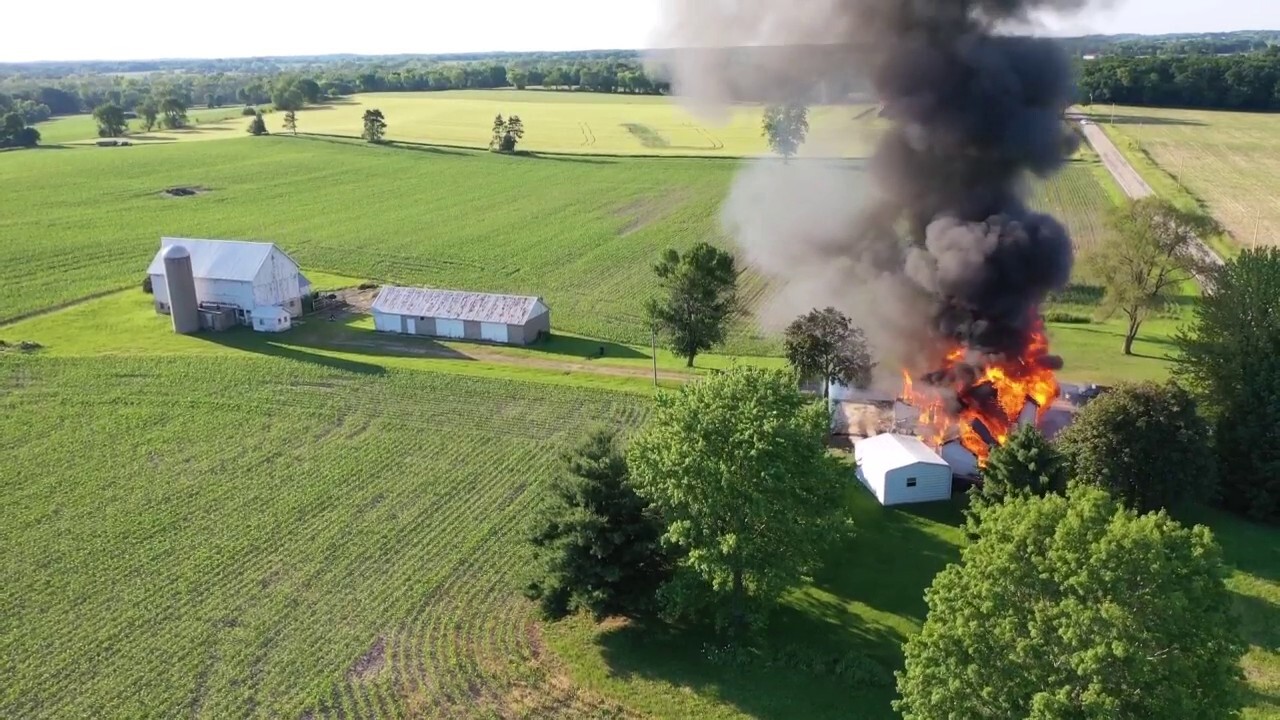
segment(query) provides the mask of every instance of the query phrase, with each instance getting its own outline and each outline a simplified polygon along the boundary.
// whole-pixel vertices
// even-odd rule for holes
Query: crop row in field
[[[515,591],[515,577],[524,557],[518,540],[539,483],[555,470],[558,449],[592,423],[632,426],[646,414],[644,402],[628,396],[569,389],[551,394],[535,385],[409,372],[362,376],[276,359],[0,359],[0,490],[7,499],[0,514],[1,571],[7,579],[0,591],[0,715],[10,717],[244,715],[439,716],[481,715],[488,708],[589,701],[520,688],[541,682],[529,607]]]
[[[1108,233],[1107,217],[1113,203],[1087,159],[1076,159],[1069,163],[1057,174],[1048,180],[1032,184],[1030,202],[1036,210],[1052,214],[1062,221],[1070,233],[1075,247],[1079,253],[1084,253],[1106,241]]]

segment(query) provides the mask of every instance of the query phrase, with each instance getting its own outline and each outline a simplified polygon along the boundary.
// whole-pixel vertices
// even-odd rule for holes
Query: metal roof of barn
[[[864,472],[881,473],[894,468],[920,463],[935,465],[949,466],[946,461],[917,437],[889,433],[885,433],[857,441],[855,445],[855,458],[859,467],[863,468]]]
[[[198,278],[243,281],[252,281],[263,264],[276,248],[274,243],[163,237],[161,241],[161,246],[148,269],[148,274],[164,274],[163,254],[165,249],[173,245],[181,245],[190,252],[194,277]]]
[[[531,296],[520,296],[435,289],[386,286],[380,292],[372,307],[374,311],[388,314],[514,325],[523,325],[531,319],[546,312],[547,308],[540,298]]]

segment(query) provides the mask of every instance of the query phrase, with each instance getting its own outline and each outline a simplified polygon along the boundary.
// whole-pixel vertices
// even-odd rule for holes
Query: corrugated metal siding
[[[890,469],[884,476],[882,502],[885,506],[945,500],[951,496],[952,475],[949,467],[923,463],[918,463]],[[916,478],[916,487],[907,487],[908,478]]]

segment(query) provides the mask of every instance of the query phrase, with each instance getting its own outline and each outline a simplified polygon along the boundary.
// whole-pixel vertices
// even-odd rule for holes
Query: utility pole
[[[657,357],[656,334],[656,325],[651,325],[651,354],[653,362],[653,377],[654,387],[658,388],[658,372]]]

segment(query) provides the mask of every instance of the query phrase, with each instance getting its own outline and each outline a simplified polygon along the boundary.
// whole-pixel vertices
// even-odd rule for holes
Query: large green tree
[[[1122,385],[1090,402],[1057,439],[1057,444],[1066,459],[1070,477],[1074,480],[1096,484],[1108,489],[1133,509],[1143,512],[1164,508],[1175,510],[1212,497],[1216,486],[1216,473],[1209,445],[1209,428],[1198,414],[1194,398],[1184,389],[1173,383],[1147,383]]]
[[[156,127],[159,115],[159,107],[155,101],[149,99],[142,102],[137,105],[135,111],[145,132],[150,132]]]
[[[188,107],[186,102],[178,97],[170,96],[161,100],[158,109],[161,114],[161,125],[167,129],[179,129],[185,127],[188,120],[187,113]]]
[[[120,106],[110,103],[106,103],[95,108],[92,115],[98,127],[99,137],[114,138],[122,136],[127,132],[128,126],[124,111]]]
[[[598,616],[642,613],[655,607],[657,589],[669,578],[671,567],[660,541],[663,527],[656,514],[631,486],[620,441],[615,430],[592,430],[582,443],[564,457],[565,472],[550,484],[548,500],[535,517],[530,537],[534,558],[525,594],[540,601],[541,610],[549,617],[559,617],[582,608]]]
[[[301,95],[304,101],[309,104],[314,104],[319,102],[322,96],[322,91],[320,86],[315,80],[308,78],[303,78],[296,81],[293,86]]]
[[[272,95],[272,103],[276,109],[283,111],[294,111],[302,109],[305,103],[304,95],[295,87],[278,88]]]
[[[369,109],[364,112],[363,117],[363,124],[362,137],[369,143],[381,143],[387,127],[383,113],[378,109]]]
[[[1029,719],[1196,718],[1204,720],[1236,717],[1242,704],[1243,677],[1238,661],[1244,649],[1238,634],[1220,551],[1207,527],[1185,528],[1163,513],[1139,515],[1123,509],[1101,489],[1078,485],[1068,495],[1020,496],[982,507],[979,537],[962,551],[961,560],[939,572],[926,594],[929,611],[922,630],[905,644],[906,669],[897,676],[901,699],[894,704],[907,720],[935,720],[939,718]]]
[[[724,339],[737,304],[737,269],[732,255],[705,242],[700,242],[683,254],[669,248],[654,268],[663,291],[662,296],[649,300],[647,312],[656,329],[662,333],[671,350],[687,360],[687,366],[692,367],[697,354],[714,347]]]
[[[40,133],[36,128],[28,126],[23,116],[18,112],[8,112],[0,123],[0,148],[9,147],[34,147],[39,143]]]
[[[1261,519],[1280,520],[1280,250],[1245,251],[1214,274],[1211,288],[1194,307],[1192,320],[1176,339],[1179,350],[1175,373],[1194,391],[1214,430],[1216,462],[1221,486],[1221,500],[1228,508]]]
[[[772,149],[786,160],[795,155],[805,140],[809,131],[808,110],[805,105],[793,104],[767,106],[764,112],[762,122],[762,132]]]
[[[1013,433],[1004,444],[993,449],[982,471],[981,495],[989,499],[1000,500],[1024,494],[1043,496],[1049,493],[1065,491],[1067,479],[1065,459],[1034,425],[1028,423]]]
[[[871,373],[874,367],[864,334],[844,314],[832,307],[820,310],[815,309],[793,321],[785,330],[785,353],[790,364],[801,378],[820,378],[823,382],[823,395],[827,397],[830,384],[835,381],[850,386],[865,387],[871,382]]]
[[[1099,314],[1107,318],[1122,313],[1127,323],[1123,344],[1124,355],[1131,355],[1133,343],[1144,321],[1168,307],[1178,293],[1180,286],[1195,275],[1199,265],[1200,239],[1215,231],[1214,222],[1203,214],[1185,211],[1160,197],[1153,196],[1131,202],[1113,210],[1110,219],[1113,235],[1090,256],[1090,272],[1105,291]]]
[[[661,592],[669,615],[698,617],[707,612],[738,634],[763,620],[782,593],[814,568],[826,544],[835,538],[844,518],[842,498],[848,475],[839,471],[825,448],[829,420],[825,407],[801,396],[788,372],[738,366],[658,397],[654,414],[631,443],[627,456],[637,492],[652,503],[667,524],[663,542],[677,550],[677,575]]]

